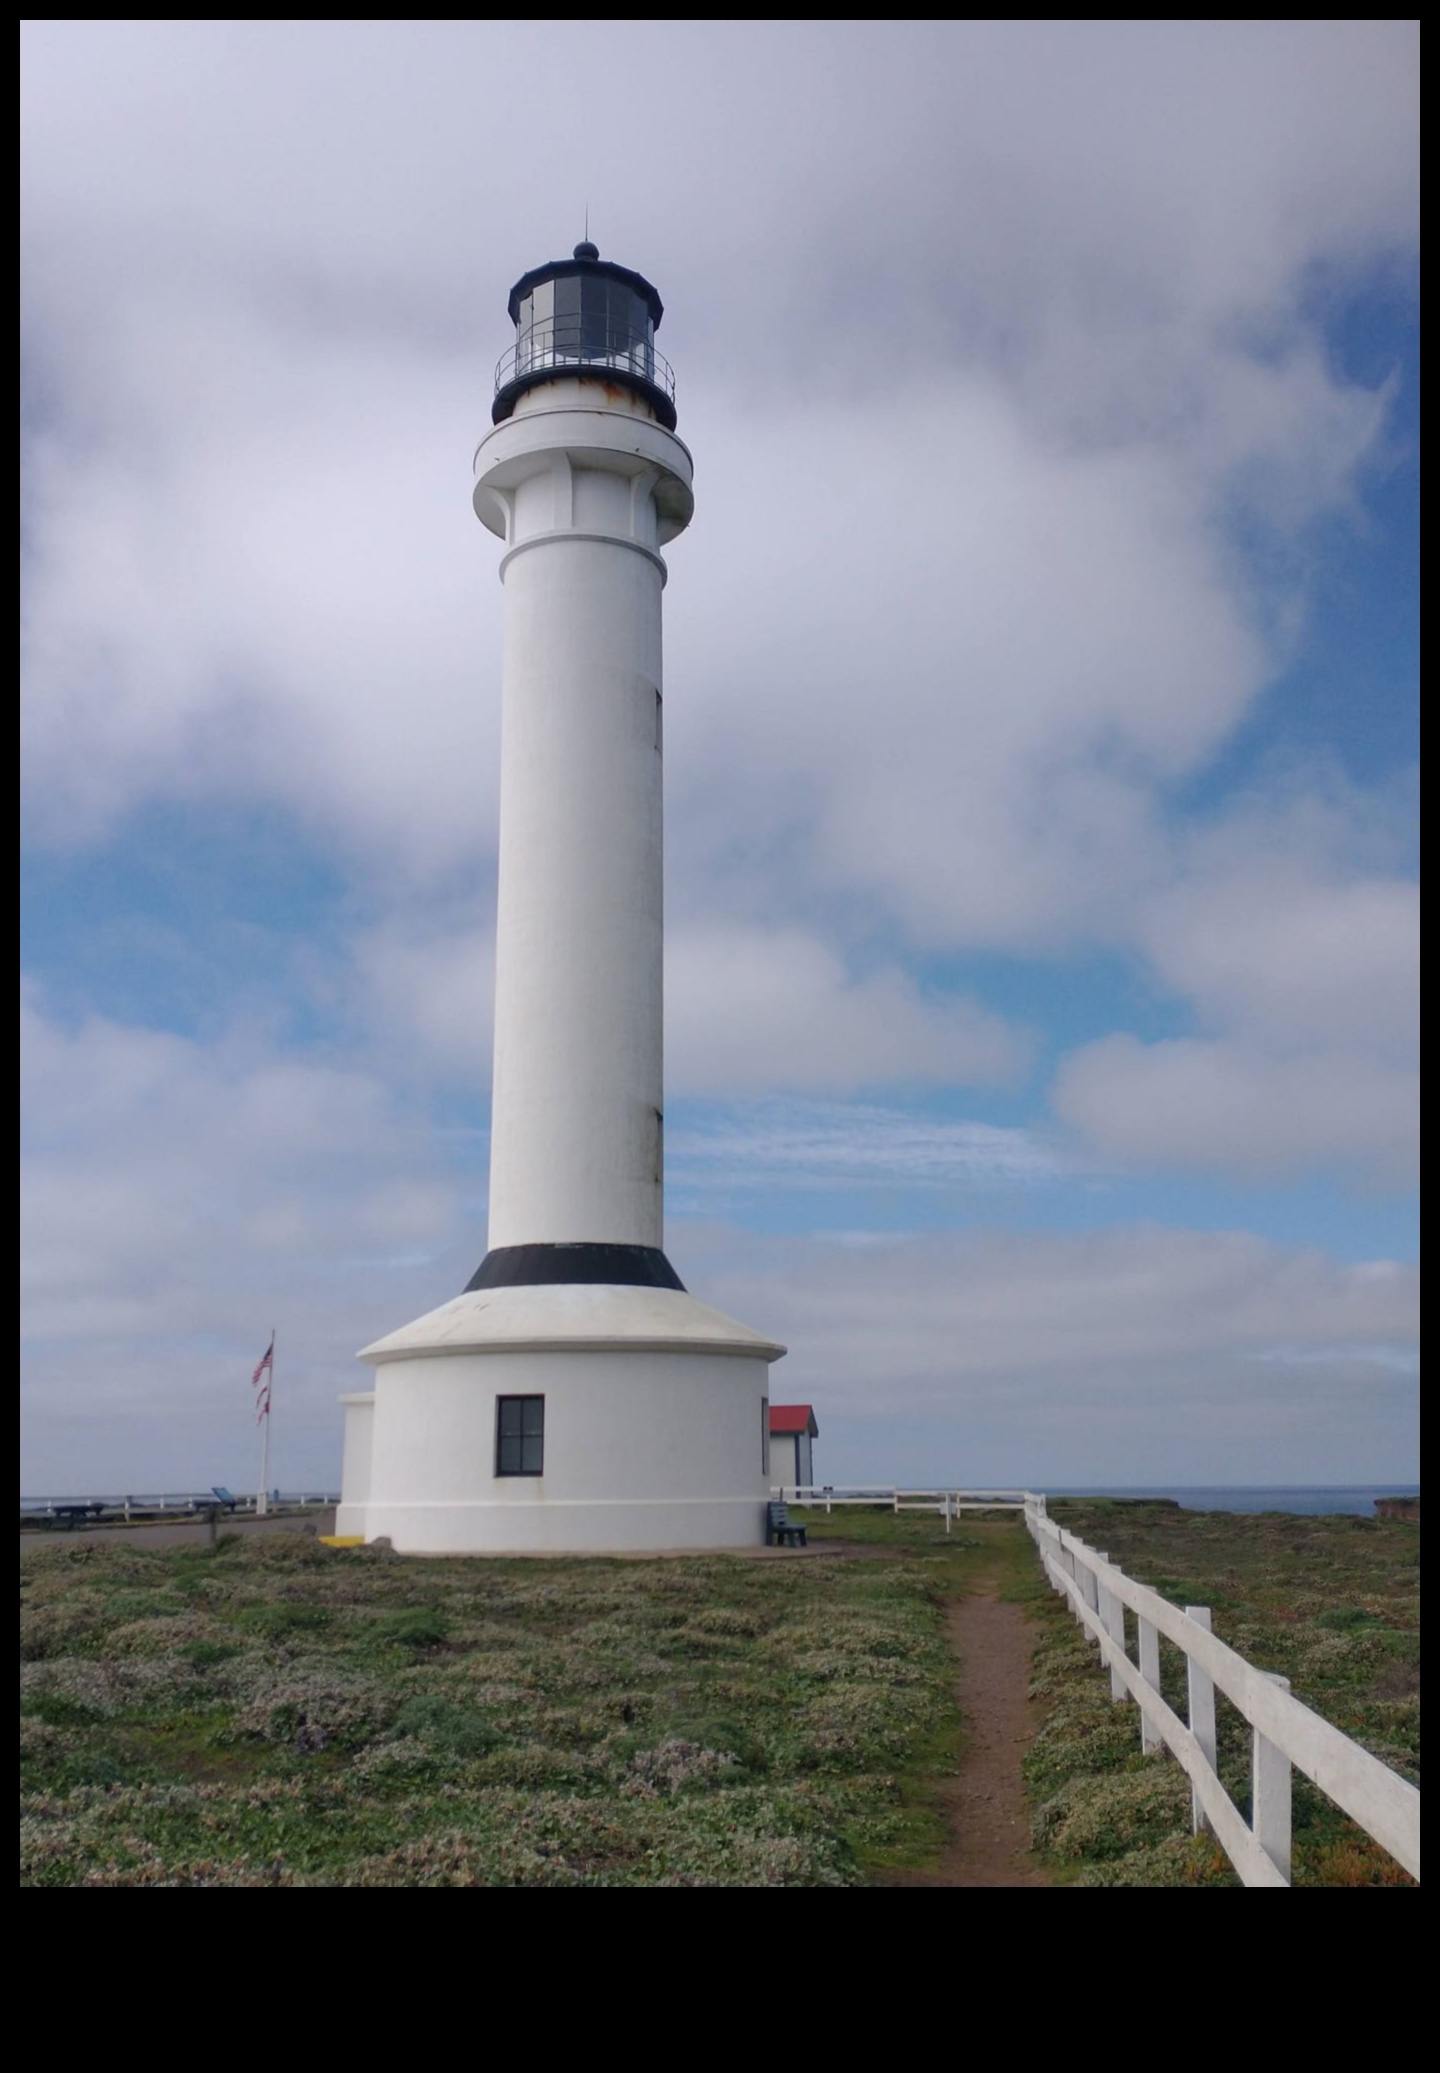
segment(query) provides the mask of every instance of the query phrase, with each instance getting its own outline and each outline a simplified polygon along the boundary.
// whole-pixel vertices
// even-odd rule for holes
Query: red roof
[[[812,1438],[818,1437],[818,1428],[812,1407],[808,1404],[792,1405],[782,1405],[772,1404],[769,1413],[769,1429],[772,1436],[807,1434]]]

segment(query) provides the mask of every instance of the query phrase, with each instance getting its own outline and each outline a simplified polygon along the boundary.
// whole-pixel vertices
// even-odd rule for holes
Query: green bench
[[[767,1505],[766,1545],[789,1547],[803,1547],[807,1545],[807,1530],[804,1525],[792,1522],[789,1518],[787,1505],[782,1502],[772,1502]]]

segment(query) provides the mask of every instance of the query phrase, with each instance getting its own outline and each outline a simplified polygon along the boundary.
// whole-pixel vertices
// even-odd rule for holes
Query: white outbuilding
[[[498,367],[492,426],[475,455],[474,512],[505,545],[499,568],[505,591],[489,1249],[463,1294],[364,1349],[375,1389],[347,1395],[343,1493],[336,1531],[417,1553],[729,1547],[761,1543],[771,1478],[768,1367],[785,1348],[691,1297],[664,1252],[662,1016],[662,550],[687,527],[693,508],[691,455],[677,436],[673,376],[653,344],[663,307],[651,283],[585,244],[517,281],[508,304],[516,341]]]
[[[813,1406],[807,1404],[789,1405],[771,1404],[769,1413],[770,1451],[770,1476],[772,1487],[779,1489],[812,1488],[814,1481],[812,1442],[819,1434]]]

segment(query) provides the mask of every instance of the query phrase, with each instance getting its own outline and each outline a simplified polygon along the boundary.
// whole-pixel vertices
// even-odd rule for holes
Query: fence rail
[[[85,1512],[97,1523],[164,1517],[187,1518],[216,1507],[247,1515],[260,1509],[255,1494],[237,1494],[232,1498],[223,1498],[214,1489],[205,1493],[176,1493],[20,1498],[20,1517],[23,1524],[59,1523]],[[318,1490],[287,1493],[279,1491],[268,1493],[271,1507],[289,1508],[338,1504],[338,1493]]]
[[[772,1487],[772,1499],[801,1507],[823,1508],[827,1512],[849,1506],[891,1509],[895,1513],[907,1511],[933,1511],[943,1515],[948,1533],[953,1518],[966,1511],[1023,1510],[1028,1504],[1045,1502],[1022,1490],[984,1491],[945,1488],[925,1490],[872,1486],[815,1486],[781,1485]]]
[[[1419,1881],[1419,1790],[1291,1695],[1286,1679],[1258,1670],[1212,1633],[1209,1607],[1179,1607],[1134,1581],[1096,1550],[1048,1519],[1043,1498],[1030,1497],[1024,1507],[1027,1527],[1038,1546],[1048,1579],[1100,1650],[1116,1699],[1132,1698],[1139,1708],[1142,1748],[1169,1747],[1192,1781],[1192,1827],[1212,1831],[1246,1886],[1291,1885],[1291,1771],[1300,1770]],[[1252,1735],[1252,1819],[1247,1823],[1220,1782],[1216,1766],[1215,1689],[1223,1691],[1250,1724]],[[1182,1721],[1160,1694],[1160,1637],[1180,1648],[1186,1658],[1188,1721]],[[1125,1609],[1135,1614],[1136,1661],[1128,1654]]]

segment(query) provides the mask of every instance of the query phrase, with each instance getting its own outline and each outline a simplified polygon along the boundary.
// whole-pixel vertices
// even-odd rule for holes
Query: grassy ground
[[[954,1762],[952,1671],[936,1590],[925,1561],[830,1559],[765,1563],[723,1558],[652,1562],[404,1561],[377,1550],[335,1550],[280,1534],[163,1551],[75,1541],[26,1554],[22,1566],[23,1879],[30,1884],[846,1885],[934,1846],[934,1820],[915,1781],[943,1744]]]
[[[1172,1761],[1140,1757],[1134,1708],[1112,1706],[1095,1658],[1046,1587],[1018,1519],[969,1517],[948,1537],[934,1515],[850,1512],[810,1519],[812,1541],[835,1543],[827,1559],[766,1563],[720,1558],[643,1562],[404,1561],[380,1550],[330,1550],[297,1535],[229,1537],[216,1548],[150,1549],[77,1537],[22,1557],[22,1882],[34,1885],[853,1885],[892,1868],[933,1862],[941,1837],[936,1783],[957,1764],[957,1726],[943,1605],[981,1582],[1030,1607],[1040,1625],[1034,1685],[1046,1719],[1027,1763],[1039,1844],[1061,1879],[1100,1884],[1228,1884],[1223,1859],[1188,1838],[1188,1788]],[[1212,1604],[1217,1632],[1257,1663],[1289,1674],[1298,1694],[1412,1776],[1418,1759],[1416,1527],[1368,1521],[1242,1518],[1095,1504],[1054,1508],[1067,1524],[1177,1602]],[[1403,1878],[1297,1779],[1297,1876],[1305,1884],[1385,1883]],[[1243,1808],[1248,1756],[1240,1726],[1222,1706],[1222,1770]]]
[[[1185,1512],[1170,1506],[1091,1500],[1052,1503],[1051,1516],[1177,1604],[1210,1604],[1216,1633],[1258,1667],[1287,1675],[1297,1697],[1419,1784],[1419,1525],[1359,1518]],[[1113,1704],[1094,1650],[1047,1590],[1033,1686],[1048,1715],[1024,1766],[1036,1805],[1035,1842],[1061,1875],[1087,1885],[1221,1885],[1237,1883],[1224,1858],[1208,1840],[1189,1838],[1189,1784],[1169,1756],[1141,1756],[1134,1706]],[[1297,1773],[1294,1786],[1295,1884],[1333,1886],[1411,1884],[1399,1868]],[[1228,1702],[1217,1694],[1220,1772],[1237,1807],[1249,1814],[1250,1730]],[[1168,1700],[1185,1717],[1183,1657],[1162,1641],[1162,1683]]]

